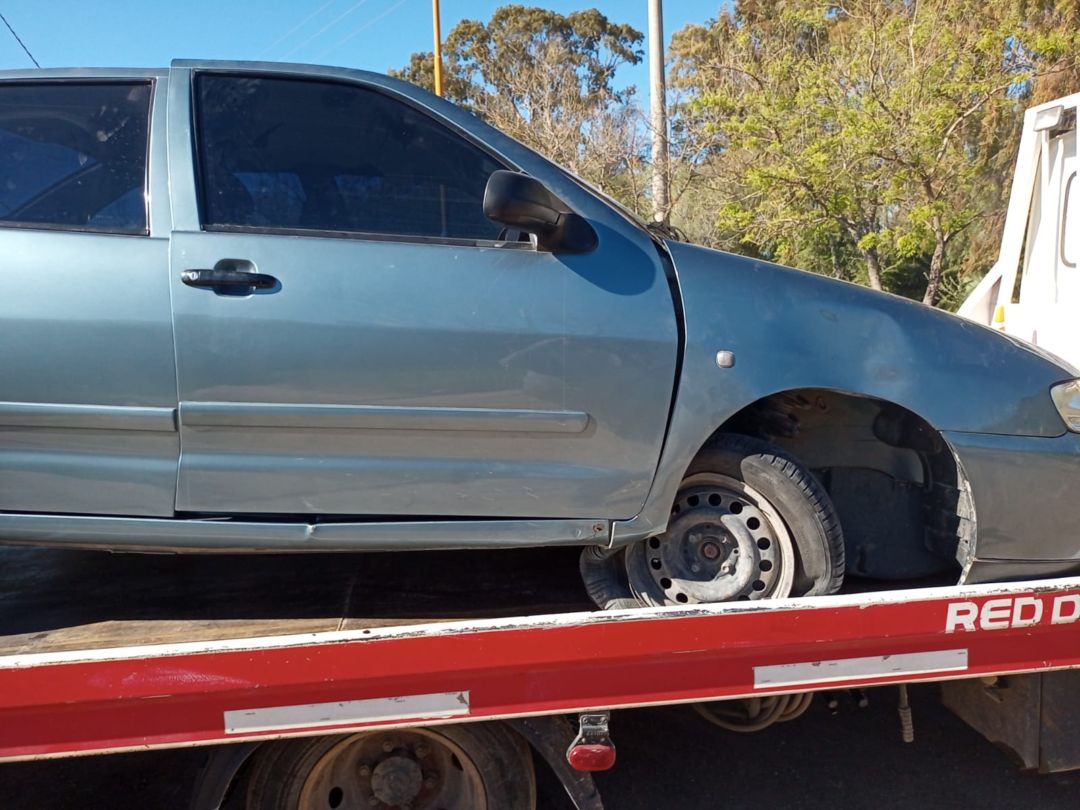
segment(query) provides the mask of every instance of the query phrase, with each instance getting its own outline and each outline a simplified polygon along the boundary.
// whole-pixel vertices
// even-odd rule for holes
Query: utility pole
[[[653,220],[666,223],[669,211],[668,133],[667,128],[665,67],[662,10],[662,0],[648,0],[649,69],[650,73],[650,101],[653,169],[652,180]]]
[[[440,7],[439,0],[432,0],[433,12],[434,44],[434,49],[433,53],[434,61],[434,90],[436,94],[441,97],[443,93],[442,58],[442,49],[440,23]]]

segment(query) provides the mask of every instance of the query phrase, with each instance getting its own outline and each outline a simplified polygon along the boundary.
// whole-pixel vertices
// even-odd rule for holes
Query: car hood
[[[736,396],[753,397],[796,388],[828,388],[879,397],[908,408],[941,430],[1045,436],[1061,435],[1066,429],[1049,396],[1050,386],[1079,374],[1069,364],[1027,343],[962,318],[913,301],[846,282],[753,259],[677,242],[666,242],[677,273],[685,316],[687,352],[735,351],[737,364],[729,378]]]

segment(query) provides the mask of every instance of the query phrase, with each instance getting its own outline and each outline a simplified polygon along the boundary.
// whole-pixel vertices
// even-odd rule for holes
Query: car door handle
[[[182,271],[181,276],[182,282],[189,286],[207,288],[244,288],[269,289],[278,285],[278,279],[271,275],[234,269],[191,269]]]

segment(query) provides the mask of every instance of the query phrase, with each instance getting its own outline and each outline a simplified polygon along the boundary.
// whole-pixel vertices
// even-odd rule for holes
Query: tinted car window
[[[145,197],[148,123],[151,85],[146,83],[46,83],[0,84],[0,224],[128,233],[146,233],[147,222]]]
[[[205,226],[365,233],[467,239],[498,239],[500,227],[485,217],[482,210],[483,193],[490,173],[503,167],[489,155],[418,110],[378,92],[347,84],[279,78],[201,75],[197,85],[197,131]]]

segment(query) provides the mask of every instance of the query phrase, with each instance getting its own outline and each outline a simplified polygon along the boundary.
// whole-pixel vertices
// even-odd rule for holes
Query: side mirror
[[[499,224],[536,235],[538,247],[550,252],[582,253],[593,250],[599,242],[596,233],[588,221],[573,211],[539,181],[525,174],[504,170],[497,170],[489,177],[484,194],[483,209],[486,216]]]

